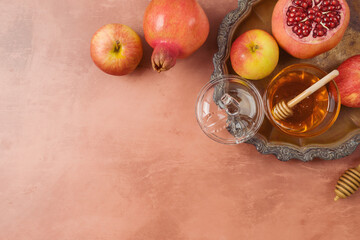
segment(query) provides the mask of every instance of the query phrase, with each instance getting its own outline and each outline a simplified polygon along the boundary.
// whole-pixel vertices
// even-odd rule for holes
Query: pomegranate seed
[[[294,3],[296,5],[300,6],[301,5],[301,1],[299,0],[295,0]]]
[[[331,11],[335,10],[335,6],[330,6],[329,5],[328,10]]]
[[[336,6],[336,10],[340,10],[342,8],[341,5],[337,5],[339,6]]]
[[[306,14],[304,13],[302,13],[301,16],[302,19],[306,18]]]
[[[319,11],[319,7],[317,6],[316,6],[312,9],[317,12]]]
[[[322,16],[321,12],[317,12],[316,15],[317,17],[321,17]]]
[[[307,17],[311,20],[312,20],[316,17],[314,15],[310,15]]]
[[[335,6],[339,5],[339,2],[335,0],[333,0],[331,3],[331,5]]]
[[[329,18],[328,17],[324,17],[323,20],[324,22],[328,22],[329,20]]]
[[[339,21],[341,19],[340,15],[336,15],[337,20]]]
[[[320,17],[316,17],[318,18],[315,18],[315,22],[321,23],[319,22],[321,22],[321,18]]]
[[[305,21],[305,25],[311,25],[311,22],[307,20]]]
[[[316,5],[320,3],[320,0],[315,0],[315,3]]]
[[[330,22],[329,24],[330,28],[333,28],[337,25],[333,22]]]
[[[319,30],[317,34],[319,35],[317,36],[323,36],[324,34],[325,33],[321,30]]]
[[[301,16],[301,13],[300,12],[296,12],[295,15],[296,16]]]
[[[301,17],[295,17],[295,21],[299,22],[300,21],[302,20]]]
[[[295,13],[292,12],[288,15],[291,17],[295,17]]]
[[[303,30],[303,32],[302,32],[304,36],[308,36],[310,33],[310,31],[308,30]]]
[[[294,18],[290,18],[292,17],[288,18],[289,23],[290,22],[294,22]]]
[[[328,1],[324,1],[322,5],[325,6],[327,6],[331,3]]]
[[[327,11],[328,9],[328,7],[324,6],[321,8],[321,11]]]
[[[330,22],[333,22],[334,20],[333,16],[332,18],[331,16],[329,19]]]
[[[308,4],[304,2],[301,4],[301,7],[306,8],[308,7]]]
[[[302,30],[300,29],[299,30],[298,28],[297,33],[299,36],[302,32]]]
[[[308,12],[308,14],[315,14],[315,10],[313,9],[309,9]]]
[[[323,28],[321,24],[316,24],[315,28],[316,27],[318,29],[322,29]]]

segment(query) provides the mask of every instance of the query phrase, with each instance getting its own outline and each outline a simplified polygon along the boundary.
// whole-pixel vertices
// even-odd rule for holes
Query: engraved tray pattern
[[[269,123],[267,119],[263,122],[262,130],[246,143],[253,144],[260,153],[265,154],[272,154],[282,161],[287,161],[291,159],[298,159],[305,162],[317,158],[328,160],[338,159],[349,155],[356,149],[360,142],[360,109],[342,108],[340,115],[333,127],[325,133],[304,144],[300,144],[303,140],[288,136],[287,137]],[[226,15],[220,26],[217,39],[218,45],[218,52],[213,56],[214,71],[211,77],[210,81],[223,75],[234,73],[229,62],[229,54],[231,43],[240,33],[253,28],[261,28],[271,33],[271,13],[276,0],[238,0],[238,8]],[[299,62],[307,62],[318,66],[328,71],[337,67],[345,59],[353,55],[360,54],[360,28],[359,12],[360,4],[356,1],[347,1],[351,10],[351,19],[347,30],[341,43],[332,50],[319,56],[309,60],[302,60],[293,58],[282,50],[280,52],[280,58],[278,66],[270,76],[266,80],[254,81],[253,82],[261,92],[265,89],[264,83],[267,83],[280,69],[291,64]],[[280,140],[269,139],[264,132],[270,132],[263,129],[272,129],[279,136]],[[247,26],[241,26],[254,11],[255,17],[253,23],[248,23]],[[347,132],[337,140],[327,143],[325,139],[333,139],[343,131]],[[263,25],[253,24],[257,22],[256,18],[262,19],[262,14],[266,15],[263,20]],[[349,130],[342,126],[355,125]],[[264,5],[259,7],[257,12],[255,12],[258,5]]]

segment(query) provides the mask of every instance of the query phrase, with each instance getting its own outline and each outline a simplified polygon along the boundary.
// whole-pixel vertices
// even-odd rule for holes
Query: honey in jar
[[[293,112],[293,115],[283,120],[277,120],[273,119],[280,128],[288,133],[295,135],[309,131],[317,127],[325,118],[328,112],[329,100],[329,94],[327,88],[324,86],[303,100],[292,108]],[[318,77],[308,72],[298,70],[300,71],[293,71],[282,74],[282,76],[276,80],[269,92],[268,99],[269,108],[273,109],[275,105],[283,100],[288,102],[320,79]]]

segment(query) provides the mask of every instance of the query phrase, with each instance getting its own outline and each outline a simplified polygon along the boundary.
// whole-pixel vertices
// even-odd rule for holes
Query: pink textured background
[[[58,240],[76,239],[99,240],[138,240],[149,239],[194,240],[283,239],[299,240],[342,239],[351,240],[360,239],[360,192],[348,199],[334,203],[334,186],[340,173],[360,163],[360,149],[344,159],[326,162],[318,160],[307,163],[296,161],[280,162],[273,156],[260,155],[252,145],[224,146],[211,141],[200,130],[195,120],[194,109],[197,93],[208,80],[212,72],[212,56],[217,51],[216,40],[217,30],[222,18],[238,5],[236,0],[223,0],[220,5],[214,0],[199,0],[210,19],[211,31],[208,40],[191,58],[179,61],[171,71],[158,74],[151,70],[150,62],[151,48],[144,42],[144,59],[133,74],[123,77],[116,77],[105,74],[95,67],[89,55],[89,45],[93,32],[106,23],[117,22],[129,25],[143,38],[142,17],[149,0],[64,0],[60,1],[34,0],[0,0],[0,33],[0,240]]]

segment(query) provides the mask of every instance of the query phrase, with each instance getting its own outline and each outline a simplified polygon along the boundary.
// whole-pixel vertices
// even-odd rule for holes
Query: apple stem
[[[257,49],[259,49],[259,46],[256,44],[251,46],[251,50],[252,52],[256,52]]]
[[[116,43],[114,49],[115,52],[119,52],[121,48],[121,45],[119,40],[116,40]]]

